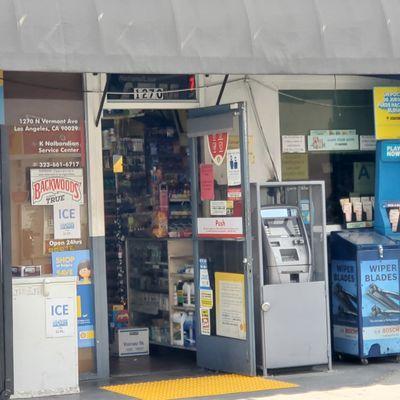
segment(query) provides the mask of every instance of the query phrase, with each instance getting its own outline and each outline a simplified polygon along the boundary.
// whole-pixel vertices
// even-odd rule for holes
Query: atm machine
[[[269,284],[309,282],[312,271],[311,253],[309,239],[300,212],[299,208],[291,206],[271,206],[261,208],[260,213],[263,236],[263,249],[265,276]]]
[[[266,376],[271,370],[295,367],[311,367],[317,365],[324,365],[331,369],[329,315],[327,272],[327,251],[325,227],[325,205],[324,182],[315,181],[303,182],[269,182],[265,184],[251,184],[251,207],[253,242],[252,252],[255,299],[256,348],[257,364]]]

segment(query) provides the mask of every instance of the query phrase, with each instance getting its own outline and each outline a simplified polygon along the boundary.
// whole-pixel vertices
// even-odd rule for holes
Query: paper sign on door
[[[70,203],[68,204],[56,204],[53,206],[54,222],[54,238],[58,240],[61,239],[80,239],[81,235],[80,204]]]
[[[214,173],[212,164],[201,164],[199,168],[200,168],[200,197],[202,201],[209,200],[214,200]]]
[[[240,153],[240,149],[232,149],[227,151],[227,176],[228,186],[237,186],[241,184],[241,176]]]

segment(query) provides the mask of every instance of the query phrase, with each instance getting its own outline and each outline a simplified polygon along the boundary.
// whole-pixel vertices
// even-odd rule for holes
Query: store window
[[[289,90],[280,92],[279,100],[280,110],[280,127],[282,150],[282,180],[325,180],[327,220],[327,224],[341,224],[351,227],[370,226],[373,219],[371,208],[374,202],[375,150],[373,108],[373,97],[372,90]],[[351,212],[345,215],[343,205],[344,201],[352,202]]]
[[[74,275],[78,277],[77,293],[78,297],[78,331],[79,365],[80,373],[95,372],[94,323],[93,288],[91,282],[91,269],[88,234],[88,203],[86,183],[85,141],[82,78],[80,74],[65,74],[4,72],[5,121],[9,142],[9,162],[11,219],[12,267],[14,276],[65,275]]]

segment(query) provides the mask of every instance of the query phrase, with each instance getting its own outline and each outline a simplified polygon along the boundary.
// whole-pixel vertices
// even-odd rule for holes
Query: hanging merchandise
[[[187,281],[186,280],[183,284],[183,306],[187,306],[190,305],[190,289],[191,291],[190,283]]]
[[[180,346],[184,346],[184,324],[187,314],[184,312],[177,312],[173,314],[172,321],[173,343],[175,345]]]
[[[115,174],[116,203],[115,226],[116,247],[117,251],[117,290],[119,302],[125,307],[127,304],[127,298],[126,275],[126,267],[124,258],[125,238],[122,228],[122,223],[120,215],[121,199],[121,195],[119,194],[118,179],[118,174]]]
[[[177,286],[176,286],[177,304],[179,306],[183,306],[184,304],[184,293],[183,288],[184,282],[180,280],[179,279]]]
[[[195,346],[195,329],[194,314],[193,312],[189,312],[186,317],[184,323],[184,346],[187,347],[191,347]]]

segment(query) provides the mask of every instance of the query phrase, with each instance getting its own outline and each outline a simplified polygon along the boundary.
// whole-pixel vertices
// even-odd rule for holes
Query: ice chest
[[[336,354],[344,354],[356,356],[364,363],[368,363],[368,358],[387,356],[396,356],[400,354],[400,289],[399,270],[400,248],[399,242],[392,240],[369,229],[368,231],[354,231],[332,232],[330,239],[331,258],[330,273],[330,282],[333,348]]]
[[[149,355],[149,333],[148,328],[125,328],[123,329],[119,329],[116,331],[115,338],[111,351],[113,355],[122,357],[126,356]]]

